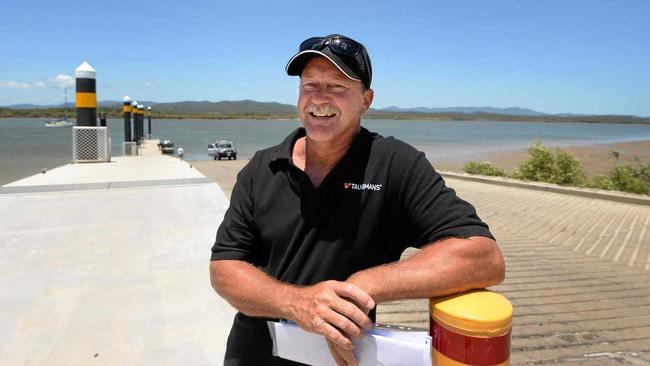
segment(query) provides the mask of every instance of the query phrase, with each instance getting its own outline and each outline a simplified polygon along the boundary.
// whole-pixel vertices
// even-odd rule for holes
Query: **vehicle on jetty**
[[[173,141],[169,140],[165,140],[160,143],[160,149],[163,154],[174,154],[174,145]]]
[[[212,156],[214,160],[221,160],[221,158],[226,158],[236,160],[237,158],[237,151],[235,145],[232,141],[223,140],[215,142],[208,145],[208,156]]]

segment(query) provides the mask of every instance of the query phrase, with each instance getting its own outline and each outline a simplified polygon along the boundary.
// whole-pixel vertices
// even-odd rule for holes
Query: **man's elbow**
[[[210,280],[212,288],[220,295],[224,285],[222,279],[225,277],[221,273],[220,261],[211,261],[209,269],[210,271]]]
[[[487,237],[478,236],[467,238],[466,246],[462,246],[463,255],[468,259],[465,263],[471,270],[474,275],[474,286],[482,288],[493,286],[503,282],[505,278],[505,262],[501,252],[495,240]]]
[[[505,261],[501,252],[496,242],[492,239],[488,239],[487,249],[488,253],[485,257],[486,257],[485,272],[488,278],[489,286],[493,286],[499,284],[504,281],[505,277]]]
[[[497,285],[501,283],[505,280],[505,273],[506,275],[505,266],[505,262],[500,252],[498,260],[495,260],[493,266],[495,274],[494,277],[494,284],[492,285]]]
[[[251,276],[249,271],[252,267],[246,262],[238,260],[215,260],[210,262],[210,281],[213,288],[218,295],[230,302],[241,294],[242,283],[246,278]]]

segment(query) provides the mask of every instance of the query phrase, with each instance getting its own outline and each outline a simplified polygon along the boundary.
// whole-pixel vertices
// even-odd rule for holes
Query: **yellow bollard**
[[[462,366],[466,365],[487,366],[502,366],[509,365],[511,332],[513,308],[510,302],[502,295],[486,290],[477,290],[445,297],[430,299],[430,334],[432,338],[432,366]]]

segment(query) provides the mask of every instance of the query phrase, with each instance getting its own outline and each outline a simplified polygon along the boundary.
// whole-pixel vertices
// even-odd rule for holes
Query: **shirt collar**
[[[286,137],[282,143],[275,149],[271,155],[271,161],[275,161],[281,159],[291,160],[293,147],[296,141],[300,138],[306,135],[306,131],[303,127],[299,127]]]
[[[282,159],[291,160],[293,147],[298,139],[305,136],[306,132],[303,127],[299,127],[290,134],[285,139],[275,150],[271,155],[271,162]],[[361,127],[359,132],[353,140],[350,148],[346,154],[355,153],[359,145],[363,145],[372,134],[372,133],[363,127]]]

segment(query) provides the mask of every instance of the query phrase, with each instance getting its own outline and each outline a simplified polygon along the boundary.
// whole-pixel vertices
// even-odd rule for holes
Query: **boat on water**
[[[45,125],[47,127],[69,127],[74,126],[74,123],[68,121],[67,117],[68,113],[67,102],[67,88],[64,89],[65,98],[64,107],[65,107],[64,118],[62,119],[57,119],[46,122]]]
[[[48,127],[69,127],[74,126],[74,123],[70,122],[66,119],[56,119],[58,120],[53,120],[45,123],[45,126]]]

